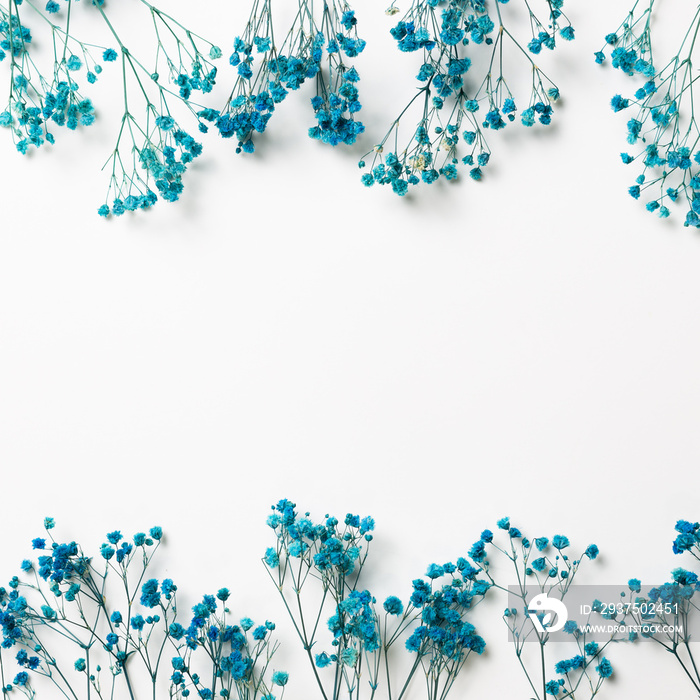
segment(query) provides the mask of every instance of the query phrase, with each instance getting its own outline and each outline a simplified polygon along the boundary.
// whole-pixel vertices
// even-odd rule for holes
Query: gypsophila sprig
[[[589,642],[587,632],[571,620],[562,629],[571,636],[575,654],[554,663],[554,674],[549,669],[549,653],[550,630],[558,620],[552,618],[549,606],[553,598],[559,606],[564,600],[582,563],[597,558],[599,551],[596,545],[590,544],[577,559],[572,559],[568,552],[571,545],[567,537],[559,534],[549,537],[528,538],[505,517],[497,522],[496,533],[486,529],[471,548],[470,555],[482,568],[494,587],[510,593],[517,601],[517,605],[505,609],[503,618],[510,632],[519,664],[525,674],[534,699],[545,700],[549,696],[560,698],[592,698],[597,695],[606,679],[613,674],[612,664],[602,653],[610,641],[600,645]],[[509,588],[494,574],[489,558],[489,551],[509,562],[515,575],[515,583]],[[534,651],[532,655],[527,654],[528,648]],[[528,641],[537,643],[528,646]]]
[[[442,700],[448,693],[471,653],[482,654],[486,645],[484,639],[478,634],[473,624],[467,621],[467,615],[487,593],[492,585],[483,578],[479,578],[480,570],[465,558],[460,556],[456,563],[432,564],[427,568],[425,577],[416,579],[412,583],[413,591],[402,614],[396,610],[398,598],[391,597],[385,601],[384,642],[383,650],[386,660],[391,658],[391,646],[400,638],[406,637],[404,647],[415,657],[403,685],[404,690],[409,688],[415,671],[422,670],[427,682],[427,699],[432,700]],[[387,687],[401,687],[391,675],[387,666]],[[395,618],[392,626],[389,622]]]
[[[298,10],[280,45],[276,45],[272,19],[272,0],[256,0],[244,32],[235,41],[229,63],[236,68],[237,78],[226,105],[221,111],[204,110],[201,117],[215,122],[222,138],[237,138],[237,152],[253,153],[254,147],[253,134],[264,132],[277,105],[309,79],[316,80],[316,95],[310,100],[318,124],[309,129],[309,136],[330,145],[352,144],[365,127],[353,117],[361,108],[356,84],[360,77],[353,66],[345,61],[354,58],[364,50],[365,42],[357,36],[355,13],[344,0],[333,0],[321,2],[318,16],[312,2],[299,0]]]
[[[296,90],[309,78],[313,77],[319,69],[320,49],[314,42],[315,38],[308,9],[298,11],[280,46],[276,45],[273,32],[271,0],[255,0],[248,22],[242,35],[235,38],[229,62],[236,70],[236,78],[230,95],[222,110],[204,110],[200,116],[210,121],[215,121],[219,134],[224,138],[237,137],[236,152],[252,153],[255,147],[253,137],[254,133],[263,133],[277,105],[283,101],[291,90]]]
[[[318,685],[325,700],[347,696],[353,698],[359,690],[359,680],[366,668],[370,683],[376,686],[379,669],[379,636],[378,619],[374,608],[375,600],[369,592],[358,590],[358,581],[369,551],[375,521],[350,514],[341,522],[328,515],[323,523],[313,523],[308,516],[298,516],[295,503],[282,499],[275,505],[267,523],[277,535],[275,545],[267,549],[263,560],[282,597],[312,667]],[[306,584],[315,580],[320,584],[320,590],[310,591]],[[330,666],[336,669],[329,680],[322,670]],[[307,603],[309,594],[316,597]]]
[[[231,613],[226,604],[229,594],[227,589],[220,589],[216,595],[205,595],[201,603],[194,606],[192,610],[193,616],[187,628],[171,625],[170,632],[174,642],[176,655],[172,657],[171,698],[186,698],[193,689],[200,698],[212,698],[216,696],[252,700],[259,696],[268,700],[273,700],[272,686],[276,685],[282,690],[278,696],[281,700],[288,677],[284,672],[269,673],[271,660],[279,645],[271,637],[275,626],[270,620],[256,626],[250,618],[231,620]],[[204,650],[204,657],[209,668],[202,671],[201,659],[197,655],[200,649]]]
[[[105,165],[110,176],[105,203],[97,211],[102,216],[148,208],[160,198],[172,202],[178,199],[183,189],[182,176],[190,162],[201,153],[201,146],[180,124],[173,110],[174,103],[183,106],[201,131],[206,131],[206,125],[196,114],[202,108],[193,99],[194,93],[208,94],[214,85],[217,70],[213,63],[221,54],[221,50],[182,25],[175,19],[145,0],[137,0],[135,10],[142,9],[153,30],[153,46],[144,50],[144,57],[129,49],[111,18],[104,2],[95,0],[81,11],[101,16],[114,48],[84,42],[73,36],[71,18],[76,9],[72,0],[61,3],[50,1],[42,9],[31,0],[12,0],[6,5],[0,4],[0,61],[8,66],[9,100],[0,117],[0,125],[9,129],[18,151],[25,155],[32,148],[55,142],[54,127],[64,126],[71,130],[92,124],[97,113],[91,99],[84,95],[83,88],[97,81],[105,65],[114,64],[110,72],[122,79],[123,113],[114,148]],[[39,31],[49,34],[53,46],[52,63],[46,70],[35,57],[33,35],[24,18],[30,11]]]
[[[202,153],[202,146],[180,124],[173,110],[173,103],[182,105],[194,119],[199,131],[206,132],[208,128],[200,116],[202,106],[195,101],[195,95],[210,93],[216,81],[217,69],[212,62],[221,57],[221,49],[189,30],[172,17],[144,0],[139,0],[149,14],[155,42],[155,56],[149,61],[140,58],[125,45],[103,6],[98,6],[98,11],[108,26],[119,47],[123,96],[123,114],[115,146],[105,165],[110,177],[106,201],[97,212],[103,217],[151,207],[159,197],[168,202],[178,201],[183,189],[182,177],[190,163]]]
[[[357,36],[357,20],[354,12],[347,3],[335,0],[331,3],[324,3],[322,19],[315,36],[327,38],[324,56],[324,63],[316,75],[316,95],[311,102],[318,124],[308,130],[311,137],[334,146],[340,144],[353,144],[359,134],[364,133],[364,125],[355,119],[354,115],[361,110],[361,106],[357,84],[360,78],[356,68],[345,61],[356,58],[365,48],[365,42]]]
[[[615,95],[611,101],[612,110],[627,115],[627,141],[629,146],[620,156],[625,165],[636,165],[638,174],[628,191],[632,198],[645,200],[646,209],[662,218],[668,217],[675,202],[686,205],[685,225],[700,228],[700,132],[694,110],[695,70],[693,64],[694,51],[700,24],[700,6],[682,34],[674,57],[657,70],[652,53],[652,30],[654,14],[654,0],[639,0],[618,29],[605,37],[606,46],[595,54],[596,63],[606,64],[609,52],[612,66],[637,80],[640,86],[629,96]]]
[[[106,49],[80,40],[70,33],[71,2],[67,2],[67,9],[59,14],[59,4],[50,2],[42,12],[31,0],[12,0],[6,5],[0,3],[0,60],[7,68],[9,83],[9,98],[4,110],[0,112],[0,125],[9,129],[19,154],[27,154],[32,149],[55,141],[54,127],[60,127],[75,130],[80,126],[88,126],[94,122],[95,110],[91,100],[82,93],[80,85],[95,83],[102,70],[101,56]],[[35,60],[35,44],[30,27],[25,19],[27,13],[32,18],[40,17],[39,29],[48,31],[52,49],[52,61],[45,69],[40,59]]]
[[[510,26],[504,0],[413,0],[409,9],[391,32],[401,52],[422,53],[423,62],[416,77],[420,84],[418,90],[392,124],[381,142],[360,161],[360,168],[370,167],[361,179],[367,187],[375,183],[389,185],[399,195],[404,196],[411,185],[457,179],[460,164],[468,167],[471,179],[480,180],[491,156],[486,133],[504,128],[519,116],[522,124],[530,128],[537,122],[543,126],[551,123],[554,104],[559,97],[559,90],[532,57],[555,47],[558,39],[572,40],[575,32],[562,10],[564,0],[548,0],[542,4],[545,14],[541,19],[527,2],[530,33],[523,38]],[[505,66],[518,58],[528,73],[526,92],[516,90],[523,77],[507,73]],[[417,112],[417,125],[401,131],[402,123],[415,124],[413,112]]]
[[[618,618],[620,622],[635,630],[628,635],[629,641],[637,641],[641,637],[652,641],[672,655],[682,670],[682,675],[690,681],[696,693],[700,693],[700,671],[690,645],[692,622],[700,616],[700,610],[696,595],[700,587],[700,579],[696,572],[679,567],[670,572],[673,580],[643,591],[640,579],[630,579],[628,586],[630,594],[636,594],[629,604],[624,606]],[[700,561],[700,523],[683,520],[678,520],[675,526],[676,536],[672,546],[674,554],[690,555]]]
[[[107,534],[96,556],[87,557],[77,542],[60,543],[52,537],[53,519],[46,519],[47,537],[34,538],[31,548],[40,553],[37,561],[25,560],[21,563],[22,575],[11,578],[8,588],[0,588],[0,627],[3,633],[0,648],[0,671],[3,699],[18,689],[33,699],[37,685],[51,683],[55,692],[72,699],[125,697],[136,700],[138,680],[149,678],[152,698],[170,685],[169,698],[187,698],[193,689],[200,698],[222,697],[253,700],[259,695],[271,700],[275,678],[268,666],[278,645],[270,637],[275,626],[270,621],[248,633],[253,623],[229,624],[228,591],[221,588],[216,596],[204,595],[202,603],[195,605],[187,626],[182,625],[177,606],[177,585],[170,579],[149,578],[149,566],[164,536],[160,526],[127,538],[118,529]],[[11,666],[19,667],[12,684],[7,682]]]
[[[413,580],[413,591],[406,605],[396,596],[388,596],[379,612],[373,595],[360,587],[360,578],[367,561],[374,523],[372,518],[349,514],[341,521],[327,514],[322,523],[313,523],[307,514],[299,516],[294,503],[284,499],[275,504],[267,522],[276,534],[275,544],[266,551],[263,561],[283,600],[309,661],[324,700],[354,699],[367,692],[372,699],[380,687],[391,700],[393,688],[398,700],[408,691],[420,669],[425,675],[429,700],[444,700],[471,652],[481,653],[486,645],[465,616],[490,588],[489,582],[478,578],[479,570],[462,557],[456,564],[429,565],[425,577]],[[400,677],[392,662],[400,650],[393,648],[400,640],[412,659],[408,670]]]

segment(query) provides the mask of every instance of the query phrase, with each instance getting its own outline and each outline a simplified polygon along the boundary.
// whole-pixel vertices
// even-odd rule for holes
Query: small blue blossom
[[[315,658],[315,663],[318,668],[325,668],[331,664],[331,658],[324,652],[316,655]]]
[[[599,552],[599,548],[594,544],[590,544],[587,548],[584,553],[589,559],[594,560],[598,556]]]
[[[401,615],[403,612],[403,604],[401,600],[395,596],[389,596],[383,603],[384,610],[391,615]]]
[[[68,59],[66,64],[69,71],[78,71],[82,66],[82,62],[79,57],[75,56],[76,55],[71,55]]]
[[[289,677],[288,673],[279,671],[273,673],[272,679],[272,683],[279,686],[284,686],[287,684]]]
[[[612,665],[608,659],[604,657],[602,657],[599,664],[595,668],[595,669],[601,678],[609,678],[613,673],[613,669]]]
[[[569,547],[570,543],[567,537],[559,535],[555,535],[552,539],[552,544],[556,549],[560,550]]]

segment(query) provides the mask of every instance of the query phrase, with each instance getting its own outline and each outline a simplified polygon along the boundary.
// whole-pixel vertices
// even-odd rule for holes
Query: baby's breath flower
[[[284,499],[273,506],[272,521],[276,544],[268,549],[264,558],[270,575],[283,597],[305,649],[317,649],[314,655],[308,654],[318,682],[325,695],[323,680],[318,671],[334,665],[336,673],[347,679],[348,688],[359,690],[367,681],[373,693],[380,684],[379,661],[382,656],[389,672],[389,648],[400,640],[406,651],[414,657],[413,669],[420,665],[429,670],[428,700],[444,698],[471,653],[482,654],[486,644],[466,617],[492,586],[489,582],[478,577],[479,571],[464,558],[442,564],[433,563],[427,569],[425,577],[413,580],[413,593],[406,608],[397,596],[385,598],[381,619],[373,595],[359,584],[369,552],[370,541],[366,535],[375,528],[374,518],[348,513],[343,521],[327,515],[318,523],[298,514],[294,503]],[[318,599],[312,591],[306,604],[306,588],[314,581],[318,581],[324,594]],[[325,631],[307,623],[307,614],[313,620],[327,620]],[[402,684],[406,690],[414,677],[412,671]],[[351,689],[346,697],[355,695]],[[322,631],[329,633],[323,640]]]
[[[518,607],[507,608],[502,616],[513,639],[519,666],[524,672],[537,700],[545,700],[547,696],[585,699],[590,700],[598,694],[604,681],[612,674],[612,665],[598,654],[607,646],[588,641],[586,633],[575,619],[566,619],[569,609],[563,603],[581,564],[581,557],[574,560],[561,552],[572,545],[567,537],[560,534],[548,537],[527,538],[520,529],[512,525],[510,518],[504,517],[497,521],[497,527],[507,539],[504,543],[490,529],[483,532],[481,538],[472,547],[471,556],[479,562],[486,576],[494,586],[499,586],[500,569],[492,568],[486,557],[488,547],[515,570],[517,585],[508,587],[509,597],[518,601]],[[554,663],[554,672],[562,677],[556,680],[551,679],[546,662],[551,636],[558,630],[569,636],[579,653]],[[525,640],[538,645],[532,663],[525,653]],[[583,551],[593,559],[599,550],[594,544]],[[590,682],[594,665],[598,673],[597,680]],[[525,611],[525,615],[519,615],[519,610]]]
[[[299,0],[299,9],[289,29],[277,35],[285,37],[279,45],[275,41],[270,0],[255,3],[244,33],[235,39],[229,62],[236,69],[237,77],[229,98],[222,109],[202,116],[209,121],[214,121],[221,137],[237,139],[236,152],[252,153],[255,149],[254,138],[265,131],[277,105],[309,79],[315,79],[316,95],[310,100],[317,124],[309,129],[309,136],[330,145],[353,144],[365,128],[354,116],[361,108],[357,84],[360,75],[348,60],[356,57],[364,50],[365,42],[357,36],[355,13],[345,0],[332,0],[322,5],[320,12],[314,13],[313,5],[304,0]]]
[[[229,590],[221,587],[216,596],[206,595],[192,609],[191,616],[178,610],[175,601],[176,584],[170,579],[160,580],[147,576],[152,557],[163,538],[162,527],[152,527],[148,534],[136,533],[133,544],[123,538],[119,529],[107,533],[98,558],[85,556],[77,542],[63,543],[56,541],[48,550],[42,537],[33,541],[34,549],[44,552],[36,563],[25,559],[20,566],[27,581],[14,576],[9,583],[11,593],[0,587],[0,652],[12,653],[21,669],[12,683],[30,698],[35,696],[31,683],[34,672],[45,677],[45,683],[53,683],[56,696],[80,698],[84,680],[76,683],[75,674],[86,674],[89,687],[99,695],[101,669],[109,668],[110,695],[134,697],[135,680],[151,679],[153,697],[161,684],[158,660],[166,648],[171,650],[169,697],[182,700],[194,692],[201,698],[225,697],[248,700],[245,688],[254,687],[265,697],[274,685],[284,689],[290,676],[283,671],[267,671],[278,644],[271,638],[275,625],[268,621],[256,628],[250,638],[241,632],[254,626],[246,617],[238,627],[223,603],[229,599]],[[63,655],[57,659],[51,654],[57,635],[61,635]],[[205,687],[195,668],[212,681]],[[54,519],[46,518],[46,529],[54,529]],[[131,556],[135,545],[140,548],[138,557]],[[116,586],[108,580],[116,574]]]
[[[515,120],[519,112],[523,126],[548,125],[552,122],[553,104],[559,97],[559,90],[529,55],[555,48],[557,35],[568,42],[574,38],[574,31],[562,10],[563,0],[543,3],[544,16],[540,19],[533,9],[534,4],[528,4],[531,34],[523,39],[516,38],[516,31],[509,28],[508,10],[500,0],[447,0],[413,0],[409,9],[391,31],[400,51],[422,54],[423,62],[416,77],[420,85],[418,91],[393,122],[381,144],[394,143],[394,148],[385,155],[376,149],[362,157],[362,162],[369,162],[369,171],[362,176],[364,185],[387,184],[400,196],[406,195],[410,186],[423,182],[429,184],[441,178],[452,180],[458,178],[458,164],[469,166],[471,179],[480,180],[491,153],[486,136],[488,130],[499,131]],[[517,59],[522,59],[528,74],[522,77],[505,73],[508,53]],[[407,133],[408,139],[400,142],[400,126],[414,114],[418,125]],[[528,85],[528,91],[517,96],[521,109],[516,106],[516,84],[522,81]],[[386,13],[393,16],[399,10],[392,4]]]
[[[198,155],[201,148],[181,128],[179,137],[170,110],[170,103],[179,102],[187,108],[200,128],[206,129],[192,101],[194,93],[209,93],[215,83],[216,69],[211,61],[221,56],[221,50],[189,30],[172,17],[145,0],[137,0],[145,11],[144,18],[154,28],[155,68],[146,69],[143,61],[125,45],[103,2],[95,0],[83,9],[72,0],[65,0],[65,5],[51,0],[42,8],[29,4],[33,11],[43,16],[42,30],[48,26],[53,47],[53,63],[47,70],[36,57],[32,33],[25,23],[27,5],[20,0],[10,0],[6,6],[0,5],[0,61],[9,66],[9,100],[4,110],[0,109],[0,125],[9,129],[18,152],[25,154],[55,140],[53,127],[63,127],[72,130],[90,126],[96,118],[95,106],[82,90],[94,84],[102,73],[102,64],[115,63],[121,56],[121,76],[124,99],[122,120],[115,146],[107,162],[111,172],[106,202],[97,211],[103,216],[150,207],[160,196],[167,201],[176,201],[182,189],[181,176],[190,160]],[[72,13],[80,11],[96,14],[102,18],[116,46],[98,46],[79,39],[73,33]]]
[[[633,147],[621,155],[624,164],[636,163],[642,172],[628,191],[633,198],[644,200],[646,210],[666,219],[671,213],[670,205],[681,199],[687,207],[685,225],[700,228],[700,198],[696,195],[700,188],[700,127],[696,119],[694,107],[695,78],[692,68],[697,35],[700,30],[700,7],[695,13],[690,23],[681,34],[676,54],[658,70],[652,53],[652,31],[655,14],[654,0],[638,0],[617,29],[606,36],[603,48],[595,54],[596,63],[605,64],[609,58],[612,66],[638,81],[638,87],[631,96],[615,95],[610,103],[614,112],[633,112],[626,119],[628,144]]]

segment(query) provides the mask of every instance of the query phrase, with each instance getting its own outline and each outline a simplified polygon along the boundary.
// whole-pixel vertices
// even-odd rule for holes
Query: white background
[[[541,58],[565,96],[550,129],[511,127],[492,139],[493,156],[483,183],[462,181],[417,188],[406,198],[360,185],[356,161],[381,135],[414,87],[415,57],[398,54],[387,31],[394,22],[369,0],[358,0],[356,9],[368,48],[357,61],[367,134],[356,152],[331,149],[307,138],[309,89],[290,96],[275,114],[255,156],[242,158],[213,134],[204,139],[205,153],[186,175],[182,201],[106,222],[96,216],[108,179],[98,171],[111,150],[121,88],[104,73],[93,96],[102,122],[78,134],[57,134],[56,146],[22,158],[3,133],[0,253],[0,424],[2,580],[14,574],[46,514],[57,518],[60,538],[78,539],[94,552],[107,530],[137,531],[160,523],[167,534],[160,565],[194,598],[228,584],[243,615],[275,618],[283,638],[289,637],[283,611],[258,561],[272,535],[264,523],[270,504],[286,496],[317,517],[351,511],[376,517],[377,539],[372,581],[378,597],[406,593],[428,563],[462,556],[481,531],[506,514],[529,536],[567,534],[577,550],[596,541],[603,555],[581,573],[581,583],[625,583],[632,575],[660,584],[682,560],[670,553],[675,520],[698,518],[697,469],[700,446],[700,236],[683,226],[684,211],[662,222],[625,194],[637,173],[620,165],[627,117],[611,113],[609,97],[632,84],[594,64],[592,56],[629,7],[620,0],[570,4],[577,40]],[[610,653],[619,673],[600,697],[694,697],[671,658],[648,646]],[[529,697],[499,619],[503,601],[493,601],[480,628],[490,647],[462,687],[471,697]],[[172,13],[228,50],[247,20],[248,4],[182,2],[168,4]],[[300,698],[307,671],[291,650],[282,652],[298,683],[286,697]],[[112,13],[123,22],[141,11],[134,2]],[[222,68],[222,90],[233,73]]]

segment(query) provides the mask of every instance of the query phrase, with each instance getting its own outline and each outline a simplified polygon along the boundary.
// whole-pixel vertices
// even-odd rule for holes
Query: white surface
[[[360,185],[355,153],[333,151],[305,138],[311,119],[304,92],[278,110],[254,158],[235,157],[232,144],[208,136],[204,155],[186,175],[183,201],[105,223],[95,215],[107,182],[97,174],[113,139],[106,101],[98,105],[108,124],[58,139],[53,151],[22,159],[2,135],[2,230],[0,234],[0,458],[2,469],[3,579],[14,573],[44,515],[54,515],[66,536],[96,547],[107,530],[137,531],[159,523],[169,536],[160,561],[191,596],[227,585],[235,590],[243,615],[275,617],[284,636],[286,621],[258,560],[269,540],[264,521],[270,503],[287,496],[318,517],[327,512],[373,514],[378,524],[375,570],[378,599],[393,592],[403,595],[428,563],[456,558],[504,513],[530,535],[564,533],[580,547],[596,541],[604,555],[582,575],[582,582],[623,583],[633,575],[661,583],[681,560],[669,551],[676,519],[699,517],[697,468],[700,451],[700,237],[682,226],[683,212],[662,223],[625,194],[633,175],[620,164],[625,118],[611,113],[607,101],[626,81],[596,67],[591,56],[628,7],[625,2],[569,3],[577,39],[545,59],[565,98],[549,131],[511,127],[492,141],[493,157],[486,180],[419,188],[407,199]],[[395,72],[416,62],[395,52],[387,33],[392,21],[365,0],[356,7],[368,48],[359,61],[368,148],[397,111],[382,95],[396,90]],[[600,697],[693,697],[671,660],[647,647],[632,658],[624,649],[610,655],[620,674]],[[472,696],[528,697],[493,603],[491,626],[481,626],[492,657],[465,683]],[[225,47],[244,25],[247,4],[177,2],[172,12]]]

